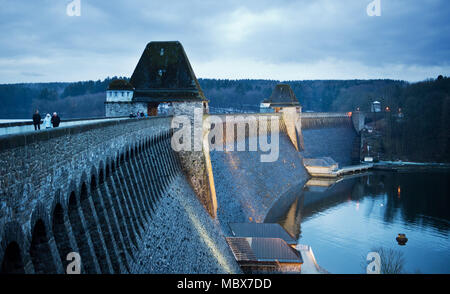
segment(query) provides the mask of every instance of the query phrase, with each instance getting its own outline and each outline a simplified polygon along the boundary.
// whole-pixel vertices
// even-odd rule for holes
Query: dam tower
[[[282,113],[282,117],[286,127],[286,131],[290,139],[297,151],[303,150],[303,142],[301,134],[301,119],[300,115],[301,111],[301,106],[291,87],[287,84],[277,84],[274,89],[270,97],[264,100],[261,104],[261,112],[269,112]]]
[[[186,105],[202,107],[206,113],[208,110],[208,102],[201,88],[181,43],[177,41],[161,42],[149,42],[137,64],[129,82],[122,80],[115,80],[109,85],[105,107],[107,117],[122,116],[127,116],[131,113],[143,112],[149,116],[156,116],[158,113],[158,106],[161,104],[168,104],[172,105],[174,109],[185,109]]]

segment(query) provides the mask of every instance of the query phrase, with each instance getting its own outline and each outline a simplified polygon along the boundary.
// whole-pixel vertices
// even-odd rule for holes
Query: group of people
[[[46,115],[43,121],[44,122],[41,122],[42,119],[40,115],[38,110],[37,109],[33,115],[33,121],[34,129],[36,130],[40,130],[40,127],[41,123],[42,123],[44,128],[47,129],[51,128],[55,128],[59,126],[61,121],[59,116],[58,116],[56,112],[54,112],[52,117],[48,112]]]
[[[143,118],[148,116],[142,111],[141,112],[131,113],[130,113],[129,117],[132,118]]]

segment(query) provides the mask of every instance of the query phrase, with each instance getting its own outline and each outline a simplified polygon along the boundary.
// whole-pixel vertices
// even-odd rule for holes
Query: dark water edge
[[[277,222],[297,238],[299,243],[312,246],[319,265],[332,273],[365,273],[367,253],[379,248],[392,249],[403,258],[403,273],[450,273],[450,243],[449,239],[450,221],[450,171],[412,171],[405,172],[396,172],[376,171],[343,180],[328,187],[308,186],[298,187],[285,195],[275,204],[266,216],[265,222]],[[405,246],[400,246],[395,239],[398,233],[405,233],[409,240]]]

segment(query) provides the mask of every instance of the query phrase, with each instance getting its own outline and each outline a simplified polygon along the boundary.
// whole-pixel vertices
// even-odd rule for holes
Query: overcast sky
[[[228,78],[232,79],[249,78],[287,80],[322,79],[354,79],[385,78],[415,81],[436,77],[440,74],[450,76],[450,0],[381,0],[381,16],[367,16],[366,7],[373,0],[308,0],[286,1],[274,0],[236,1],[106,0],[81,0],[81,16],[68,16],[65,10],[70,0],[0,0],[0,83],[95,80],[116,75],[130,77],[146,44],[151,41],[179,40],[183,45],[198,78]]]

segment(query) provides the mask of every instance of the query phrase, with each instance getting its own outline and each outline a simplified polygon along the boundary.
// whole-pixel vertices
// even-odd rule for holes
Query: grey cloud
[[[372,0],[265,1],[159,1],[81,0],[81,17],[70,17],[64,12],[69,1],[42,0],[34,1],[0,0],[0,29],[9,37],[0,39],[0,82],[25,81],[23,72],[31,72],[40,74],[25,76],[33,81],[71,79],[76,80],[95,79],[118,74],[130,75],[146,43],[152,40],[181,40],[190,58],[198,63],[200,68],[205,68],[207,64],[219,64],[227,60],[236,60],[234,67],[237,77],[249,70],[241,68],[240,60],[284,66],[288,64],[314,64],[333,59],[336,63],[359,64],[359,68],[372,69],[375,76],[378,68],[393,66],[420,70],[409,75],[415,79],[429,68],[433,68],[429,75],[441,69],[446,72],[450,66],[450,23],[447,19],[450,14],[450,3],[446,0],[426,0],[422,1],[400,0],[382,0],[382,17],[370,17],[366,16],[366,6]],[[203,71],[222,76],[221,67]],[[355,72],[354,77],[367,76],[367,72]],[[379,77],[384,78],[383,74],[390,71],[386,67]],[[406,71],[401,78],[409,78]],[[46,62],[35,62],[36,58]],[[311,71],[318,72],[319,66]],[[328,78],[342,78],[336,75]],[[12,61],[18,61],[16,67]]]

